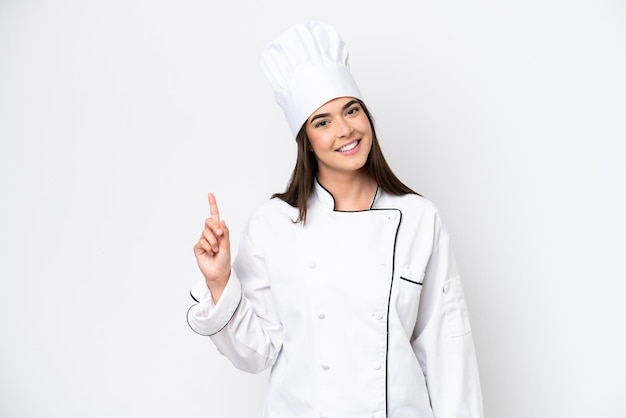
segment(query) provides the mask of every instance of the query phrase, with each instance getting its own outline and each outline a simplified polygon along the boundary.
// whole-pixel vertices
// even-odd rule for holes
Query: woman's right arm
[[[229,279],[231,268],[230,243],[229,231],[224,221],[220,220],[219,211],[215,197],[211,192],[208,196],[210,211],[210,215],[205,221],[204,229],[200,238],[194,247],[194,253],[196,257],[197,263],[205,279],[205,283],[210,290],[214,303],[217,303]]]
[[[215,198],[210,194],[211,217],[206,220],[205,229],[199,241],[193,249],[205,280],[194,287],[190,293],[196,302],[188,311],[188,323],[193,330],[202,335],[210,336],[220,352],[228,358],[239,369],[253,373],[258,373],[273,365],[282,346],[282,328],[274,308],[262,251],[253,242],[250,229],[254,229],[249,222],[243,236],[234,269],[231,269],[228,229],[220,219]]]

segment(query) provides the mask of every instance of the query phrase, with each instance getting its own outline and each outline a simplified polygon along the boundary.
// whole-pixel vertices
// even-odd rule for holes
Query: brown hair
[[[286,190],[282,193],[276,193],[271,196],[279,198],[292,206],[299,209],[299,216],[295,222],[306,223],[308,201],[313,189],[318,170],[318,165],[314,152],[310,151],[309,141],[304,124],[296,136],[298,150],[296,163]],[[357,99],[368,118],[372,131],[372,146],[367,160],[364,167],[382,190],[393,195],[418,194],[398,179],[389,166],[384,157],[378,141],[374,126],[373,118],[365,105],[361,100]]]

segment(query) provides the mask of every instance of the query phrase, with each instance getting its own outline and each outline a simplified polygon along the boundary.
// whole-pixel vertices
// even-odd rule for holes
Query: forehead
[[[349,103],[356,100],[355,98],[351,97],[340,97],[331,100],[321,106],[312,113],[310,117],[320,114],[329,113],[340,111]]]

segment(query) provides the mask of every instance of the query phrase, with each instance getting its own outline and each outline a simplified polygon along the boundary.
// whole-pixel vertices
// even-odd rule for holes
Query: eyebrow
[[[323,114],[318,114],[312,117],[310,122],[308,123],[312,124],[316,119],[327,117],[330,116],[330,113],[321,113]],[[357,100],[354,99],[342,106],[342,110],[345,110],[355,104],[359,104]]]

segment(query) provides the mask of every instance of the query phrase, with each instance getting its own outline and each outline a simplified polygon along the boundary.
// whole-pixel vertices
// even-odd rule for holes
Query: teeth
[[[339,152],[345,152],[353,149],[357,146],[359,141],[355,141],[355,142],[346,145],[338,149]]]

